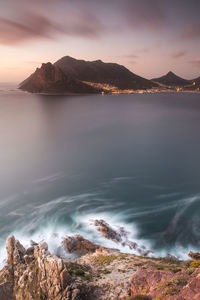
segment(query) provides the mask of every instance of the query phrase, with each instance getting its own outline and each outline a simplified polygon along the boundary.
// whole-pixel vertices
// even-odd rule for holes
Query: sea
[[[0,264],[4,264],[6,260],[6,250],[5,245],[8,235],[14,235],[28,248],[31,239],[37,242],[44,240],[48,242],[50,251],[54,254],[66,235],[80,234],[92,241],[103,245],[117,248],[124,252],[134,252],[127,247],[123,247],[103,238],[93,225],[94,219],[103,219],[116,229],[123,225],[128,234],[128,238],[152,250],[154,256],[174,255],[182,259],[187,259],[188,250],[200,251],[200,93],[178,93],[172,92],[148,94],[55,96],[31,94],[18,90],[16,84],[0,83]]]

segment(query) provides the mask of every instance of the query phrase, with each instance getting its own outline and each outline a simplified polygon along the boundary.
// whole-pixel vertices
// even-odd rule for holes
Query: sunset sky
[[[100,59],[106,62],[116,62],[124,65],[137,74],[149,78],[161,76],[171,70],[183,77],[192,79],[200,75],[200,0],[0,0],[0,82],[21,81],[31,73],[43,62],[53,62],[65,55],[88,60]]]

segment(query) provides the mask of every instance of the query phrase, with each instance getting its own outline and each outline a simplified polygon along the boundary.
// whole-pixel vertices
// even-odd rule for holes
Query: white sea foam
[[[128,210],[122,213],[100,212],[100,208],[96,209],[94,213],[91,212],[92,210],[87,213],[81,211],[81,206],[88,205],[87,199],[92,197],[96,201],[103,202],[104,211],[109,211],[110,203],[105,206],[105,199],[103,199],[96,193],[86,193],[80,195],[60,197],[49,202],[38,206],[30,213],[30,222],[20,230],[13,231],[12,233],[25,247],[29,247],[31,239],[37,242],[39,242],[43,240],[47,242],[51,253],[57,253],[60,246],[61,246],[63,239],[66,235],[70,235],[79,234],[92,241],[106,247],[115,248],[119,249],[121,252],[132,253],[136,253],[127,246],[123,247],[123,246],[105,238],[95,228],[93,224],[93,220],[98,219],[104,219],[112,228],[117,229],[122,226],[127,231],[129,240],[137,243],[140,247],[144,246],[148,249],[152,249],[152,244],[150,239],[139,239],[139,230],[135,223],[127,223],[127,218],[129,214]],[[39,225],[44,214],[47,214],[60,203],[66,204],[79,201],[79,205],[76,211],[71,215],[72,223],[70,224],[58,225],[56,219],[51,219],[47,225]],[[194,195],[196,196],[181,199],[164,207],[159,204],[153,211],[162,212],[175,206],[181,207],[181,208],[174,217],[169,225],[168,230],[173,230],[182,214],[196,201],[200,200],[200,195]],[[169,254],[175,255],[181,259],[188,259],[187,253],[190,251],[197,251],[199,250],[189,245],[185,248],[181,247],[178,242],[171,249],[164,248],[160,250],[154,250],[152,255],[163,257]],[[0,268],[6,263],[6,251],[5,242],[2,242],[0,250]],[[150,208],[143,208],[143,212],[137,212],[140,214],[146,215]],[[21,215],[21,212],[13,211],[10,215]],[[33,229],[34,229],[34,233],[28,234]],[[62,252],[61,255],[67,255],[66,253]]]

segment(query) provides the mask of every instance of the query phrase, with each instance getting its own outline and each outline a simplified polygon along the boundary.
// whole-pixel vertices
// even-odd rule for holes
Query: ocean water
[[[200,250],[200,94],[191,93],[139,94],[112,96],[45,96],[25,93],[8,84],[0,84],[0,257],[1,264],[5,258],[5,242],[8,235],[13,234],[28,246],[30,239],[38,241],[43,239],[48,242],[51,251],[55,251],[65,235],[79,233],[92,240],[108,246],[117,247],[111,242],[107,241],[94,230],[91,219],[102,218],[115,227],[124,226],[129,233],[129,238],[152,249],[155,255],[163,256],[170,253],[186,259],[188,250]],[[126,248],[122,251],[131,251]]]

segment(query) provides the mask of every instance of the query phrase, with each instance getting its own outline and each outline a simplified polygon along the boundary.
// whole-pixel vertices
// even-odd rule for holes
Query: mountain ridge
[[[200,90],[200,76],[193,80],[188,80],[178,76],[174,72],[170,71],[166,74],[160,77],[151,79],[151,80],[144,78],[132,72],[124,66],[116,63],[103,62],[102,60],[87,61],[82,59],[76,59],[70,56],[65,56],[53,63],[53,64],[49,62],[36,69],[32,74],[19,85],[19,89],[33,93],[58,94],[77,94],[112,93],[127,93],[144,90],[157,91],[164,91],[168,89],[183,90]]]
[[[153,78],[152,81],[169,86],[180,86],[182,87],[192,83],[192,80],[188,80],[181,77],[180,77],[173,72],[171,71],[170,70],[167,74],[157,78]]]
[[[100,60],[91,61],[79,60],[73,58],[69,56],[65,56],[60,59],[53,64],[59,67],[64,73],[72,76],[76,76],[76,78],[82,81],[90,81],[88,82],[107,84],[113,85],[120,89],[147,89],[157,86],[149,80],[135,74],[122,65],[115,63],[106,63]]]
[[[69,56],[65,56],[53,64],[49,62],[44,64],[33,73],[19,85],[19,89],[33,93],[61,94],[82,93],[98,93],[112,91],[112,88],[122,90],[127,90],[150,89],[158,85],[148,80],[133,73],[123,66],[115,63],[104,63],[103,61],[99,60],[92,61],[78,60]],[[103,89],[105,85],[107,89]]]

